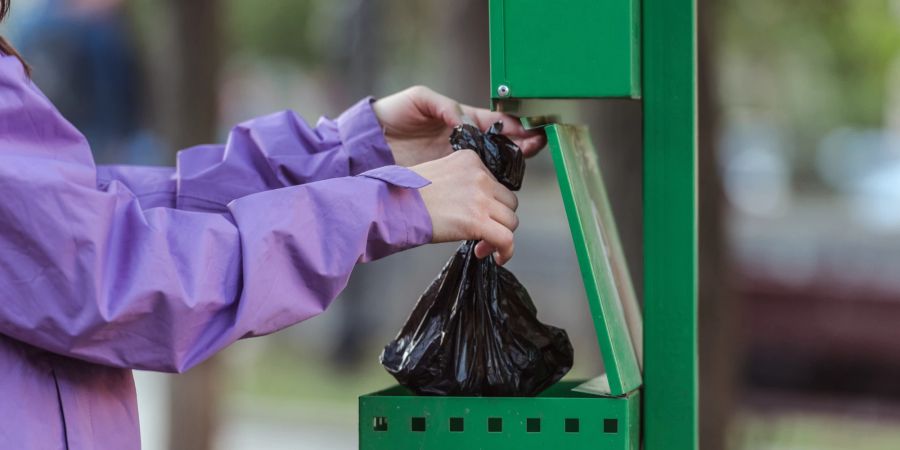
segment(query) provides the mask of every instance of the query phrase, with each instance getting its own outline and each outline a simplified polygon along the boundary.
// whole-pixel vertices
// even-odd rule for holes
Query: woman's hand
[[[499,120],[504,121],[504,133],[516,142],[526,157],[532,156],[545,146],[546,138],[541,131],[526,131],[515,117],[500,113],[464,105],[422,86],[416,86],[376,101],[373,105],[374,111],[385,131],[385,136],[397,164],[409,167],[446,156],[452,152],[448,139],[452,128],[461,123],[463,113],[470,117],[482,130],[486,129],[493,123]]]
[[[518,205],[516,196],[493,177],[475,152],[470,150],[459,150],[443,158],[410,167],[414,171],[432,182],[419,190],[432,221],[432,243],[466,240],[480,240],[475,249],[475,256],[482,259],[493,251],[496,262],[501,265],[505,263],[512,257],[514,249],[513,231],[519,226],[515,211]]]

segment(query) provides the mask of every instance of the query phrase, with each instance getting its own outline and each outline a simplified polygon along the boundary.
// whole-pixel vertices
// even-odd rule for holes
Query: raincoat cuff
[[[366,97],[348,109],[336,119],[339,134],[344,150],[348,153],[350,162],[350,175],[356,175],[371,169],[395,164],[392,152],[385,138],[383,129],[374,112],[371,104],[376,100],[372,97]]]
[[[377,179],[398,187],[404,188],[419,189],[432,183],[417,173],[405,167],[394,165],[389,165],[366,171],[359,176],[362,176]]]
[[[382,181],[394,188],[408,190],[411,195],[401,196],[393,196],[400,202],[395,205],[397,211],[396,215],[402,218],[406,236],[406,243],[405,248],[411,248],[431,242],[433,233],[431,218],[418,189],[430,185],[430,181],[408,168],[394,165],[390,165],[370,170],[359,175],[361,176]]]

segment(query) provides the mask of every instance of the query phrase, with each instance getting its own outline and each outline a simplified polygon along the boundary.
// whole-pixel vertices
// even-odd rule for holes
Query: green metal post
[[[696,0],[644,0],[642,10],[644,137],[644,240],[645,293],[644,308],[644,443],[647,450],[692,450],[698,447],[697,291],[697,137],[696,104]]]

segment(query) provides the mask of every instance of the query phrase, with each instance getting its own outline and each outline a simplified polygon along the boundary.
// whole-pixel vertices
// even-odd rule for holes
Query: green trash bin
[[[550,123],[545,128],[606,373],[592,380],[563,380],[536,397],[457,397],[417,396],[398,386],[359,397],[359,448],[363,450],[500,450],[504,449],[577,450],[691,450],[697,447],[696,265],[696,55],[695,0],[490,0],[491,98],[495,109],[514,112],[522,100],[566,98],[571,99],[629,98],[643,101],[644,131],[644,306],[648,328],[645,332],[595,152],[585,126]],[[646,337],[647,371],[641,372]]]
[[[546,127],[549,142],[573,239],[606,373],[596,379],[559,382],[536,397],[466,397],[418,396],[399,386],[361,397],[359,401],[359,428],[360,450],[531,449],[582,448],[628,450],[638,450],[640,431],[640,392],[641,380],[638,345],[641,334],[641,321],[630,276],[626,265],[595,153],[585,127],[553,124]]]

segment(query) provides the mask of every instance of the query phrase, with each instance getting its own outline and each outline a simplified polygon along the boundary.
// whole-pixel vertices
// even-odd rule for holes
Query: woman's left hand
[[[397,164],[408,167],[441,158],[452,152],[449,142],[451,129],[462,122],[462,114],[468,115],[483,131],[496,121],[504,121],[503,133],[512,139],[520,148],[526,157],[533,156],[546,145],[546,138],[542,131],[526,131],[516,118],[505,114],[463,105],[426,87],[415,86],[378,100],[373,105],[373,109],[385,132],[385,136]]]

